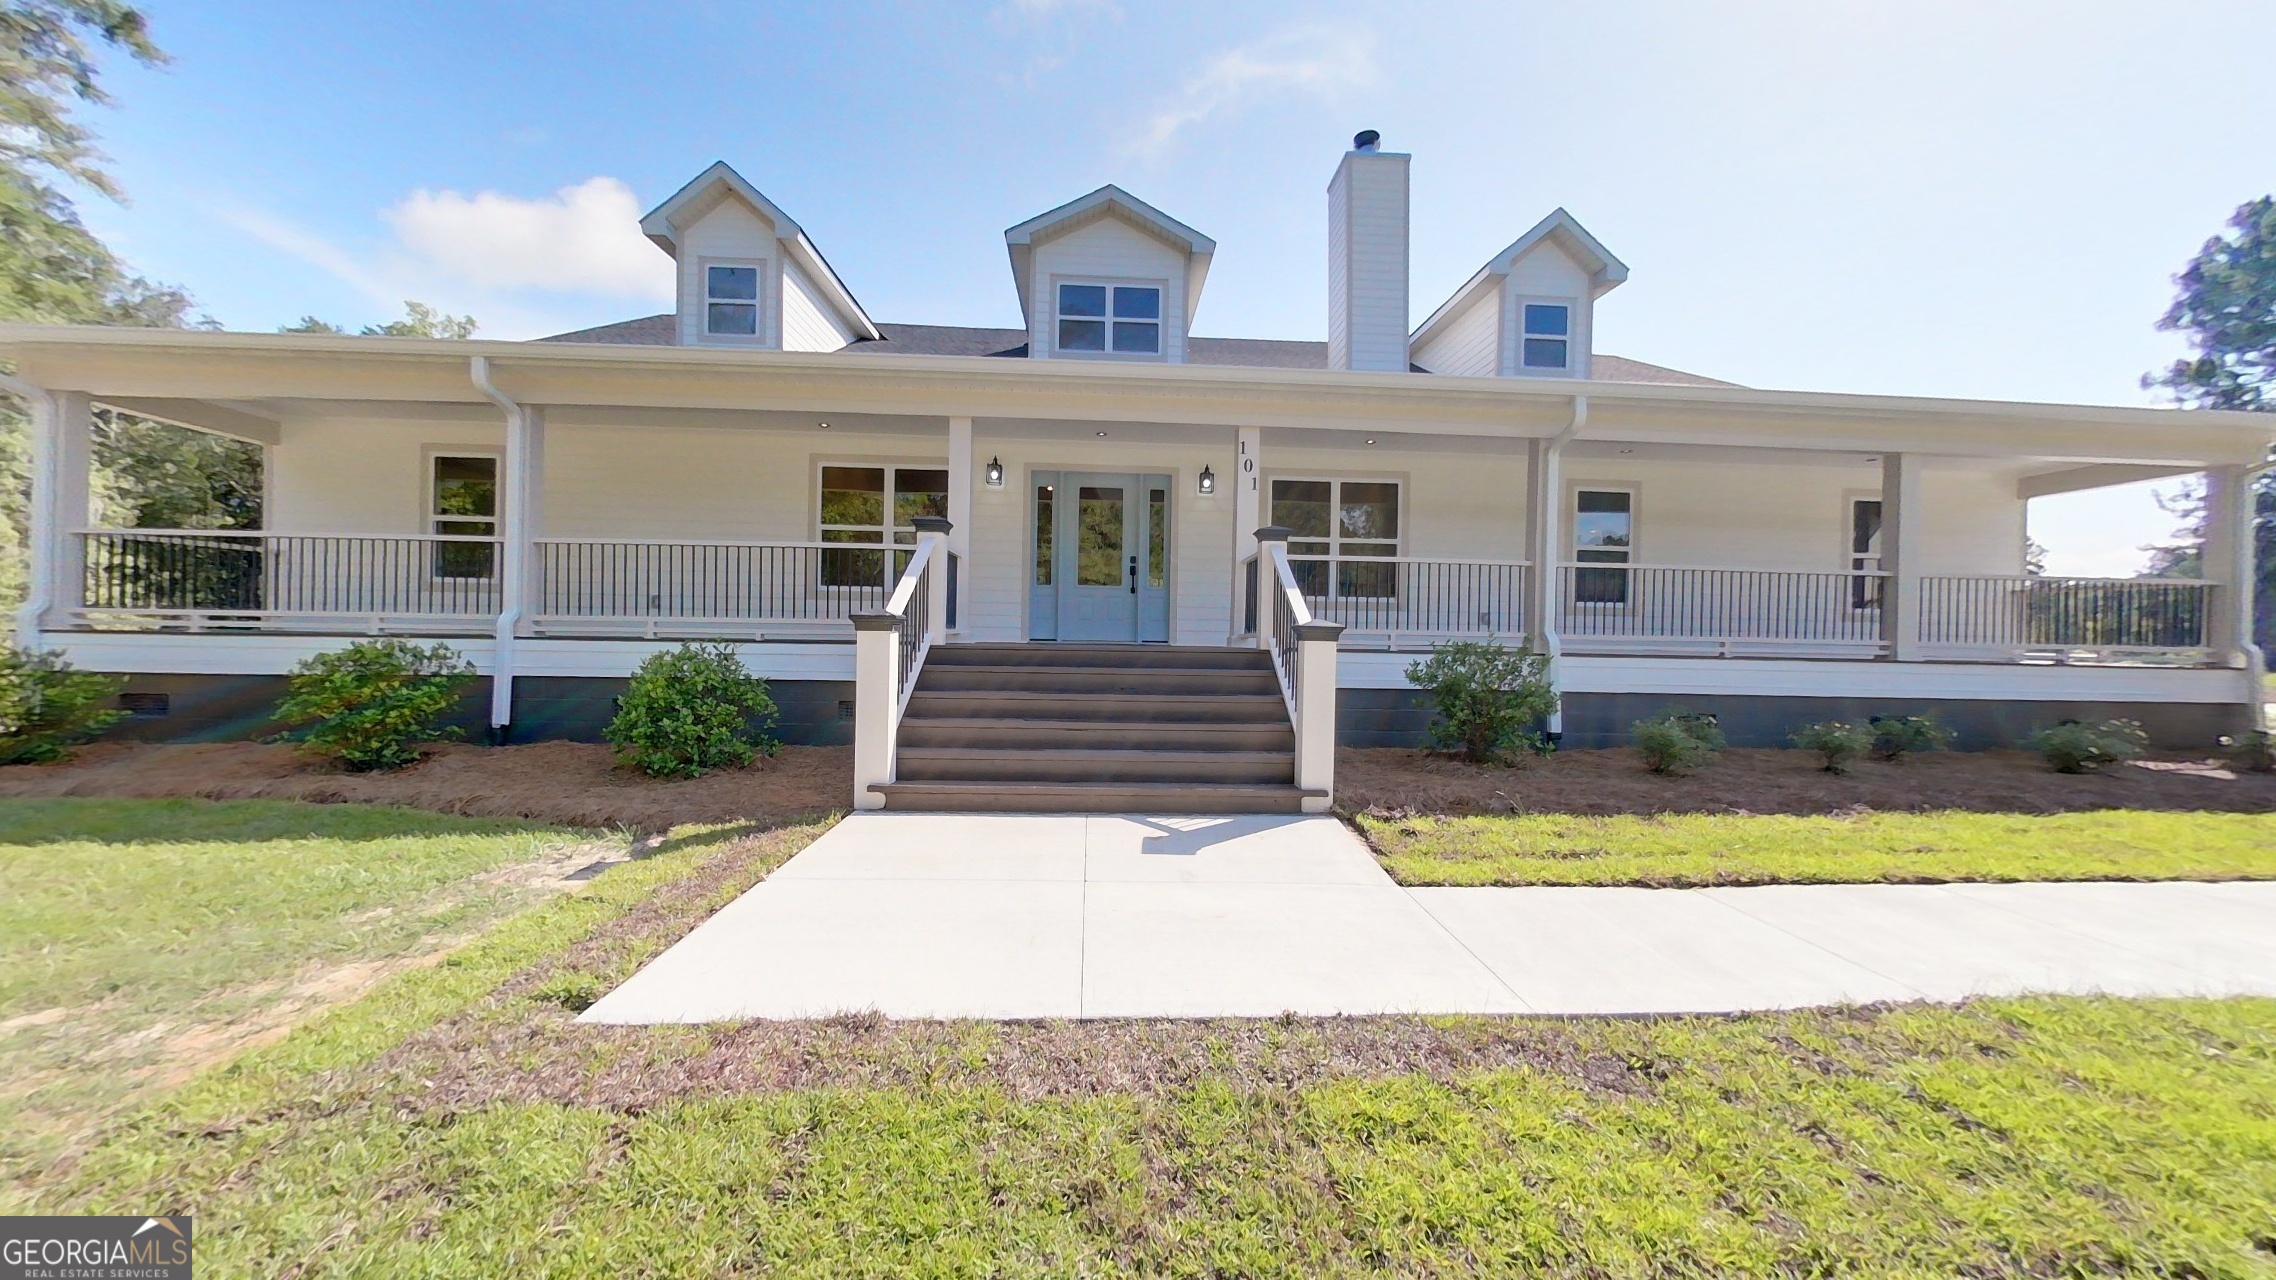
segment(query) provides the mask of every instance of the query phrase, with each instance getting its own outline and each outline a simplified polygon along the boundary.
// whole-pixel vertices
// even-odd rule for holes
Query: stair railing
[[[1259,644],[1270,652],[1295,736],[1295,784],[1309,793],[1301,802],[1305,812],[1324,812],[1332,806],[1336,735],[1337,667],[1342,625],[1314,619],[1288,558],[1287,545],[1291,530],[1273,525],[1256,531],[1260,582],[1256,597],[1255,631]]]
[[[947,625],[949,580],[947,538],[952,525],[944,517],[915,517],[917,546],[881,611],[852,614],[856,645],[854,809],[882,809],[886,799],[871,786],[896,781],[897,730],[932,646],[943,641]]]

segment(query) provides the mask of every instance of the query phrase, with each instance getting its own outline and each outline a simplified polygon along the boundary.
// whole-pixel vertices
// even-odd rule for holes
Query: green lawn
[[[1796,883],[2276,878],[2276,814],[2111,810],[2043,815],[1867,812],[1848,817],[1699,814],[1640,816],[1517,815],[1391,818],[1359,817],[1355,820],[1394,878],[1411,885],[1624,885],[1685,886]]]
[[[2041,999],[1695,1019],[1361,1019],[1108,1023],[895,1023],[873,1018],[678,1028],[579,1027],[572,1013],[803,845],[820,827],[686,833],[654,857],[606,872],[585,893],[533,906],[454,954],[194,1081],[110,1130],[86,1153],[0,1188],[0,1211],[194,1212],[206,1273],[328,1276],[1370,1274],[2276,1276],[2276,1001]]]
[[[427,953],[465,937],[537,897],[531,884],[488,872],[571,852],[594,834],[388,808],[253,801],[54,799],[0,801],[0,1080],[0,1168],[52,1155],[76,1122],[260,1033],[276,1011],[323,1004],[330,993],[369,979],[372,967]]]

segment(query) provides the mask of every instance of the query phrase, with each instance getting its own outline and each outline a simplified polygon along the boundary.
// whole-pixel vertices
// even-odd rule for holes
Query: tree
[[[0,0],[0,320],[168,327],[219,327],[210,318],[190,319],[194,304],[185,291],[132,276],[82,224],[63,186],[73,183],[115,200],[122,197],[85,128],[71,117],[74,106],[109,101],[98,80],[97,55],[107,48],[154,67],[165,62],[140,11],[114,0]],[[131,417],[105,413],[94,426],[95,486],[104,519],[123,524],[244,527],[259,524],[260,458],[258,447]],[[21,405],[0,398],[0,606],[11,615],[23,592],[28,496],[28,439]]]
[[[376,325],[366,325],[359,332],[359,336],[408,337],[457,340],[470,339],[478,329],[478,323],[471,315],[453,316],[414,300],[405,300],[405,318]],[[345,336],[349,330],[313,315],[305,315],[296,324],[279,327],[279,333]]]
[[[2187,334],[2195,354],[2143,379],[2144,386],[2166,390],[2185,408],[2276,412],[2276,196],[2264,196],[2238,207],[2228,222],[2231,233],[2210,238],[2176,279],[2180,292],[2158,327]],[[2263,473],[2254,491],[2254,539],[2256,550],[2255,641],[2265,649],[2276,647],[2276,472]],[[2189,568],[2196,563],[2205,532],[2204,495],[2185,493],[2166,507],[2186,522],[2178,534],[2186,545],[2154,549],[2152,573]]]

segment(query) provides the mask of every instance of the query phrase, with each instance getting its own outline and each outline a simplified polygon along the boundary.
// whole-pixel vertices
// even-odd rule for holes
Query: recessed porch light
[[[1106,438],[1109,433],[1104,430],[1096,431],[1096,435],[1101,438]]]
[[[1364,443],[1371,446],[1376,444],[1377,442],[1375,438],[1366,438]]]
[[[821,421],[817,424],[819,429],[826,430],[831,429],[831,424],[826,421]]]

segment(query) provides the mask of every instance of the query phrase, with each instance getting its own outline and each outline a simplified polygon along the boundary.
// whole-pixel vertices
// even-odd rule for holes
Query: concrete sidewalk
[[[1007,1018],[1501,1012],[1584,1014],[1710,1012],[2011,993],[2276,994],[2276,883],[1812,886],[1698,890],[1398,887],[1351,832],[1331,818],[878,814],[852,815],[581,1015],[589,1023],[651,1023],[806,1017],[873,1009],[889,1016]]]

